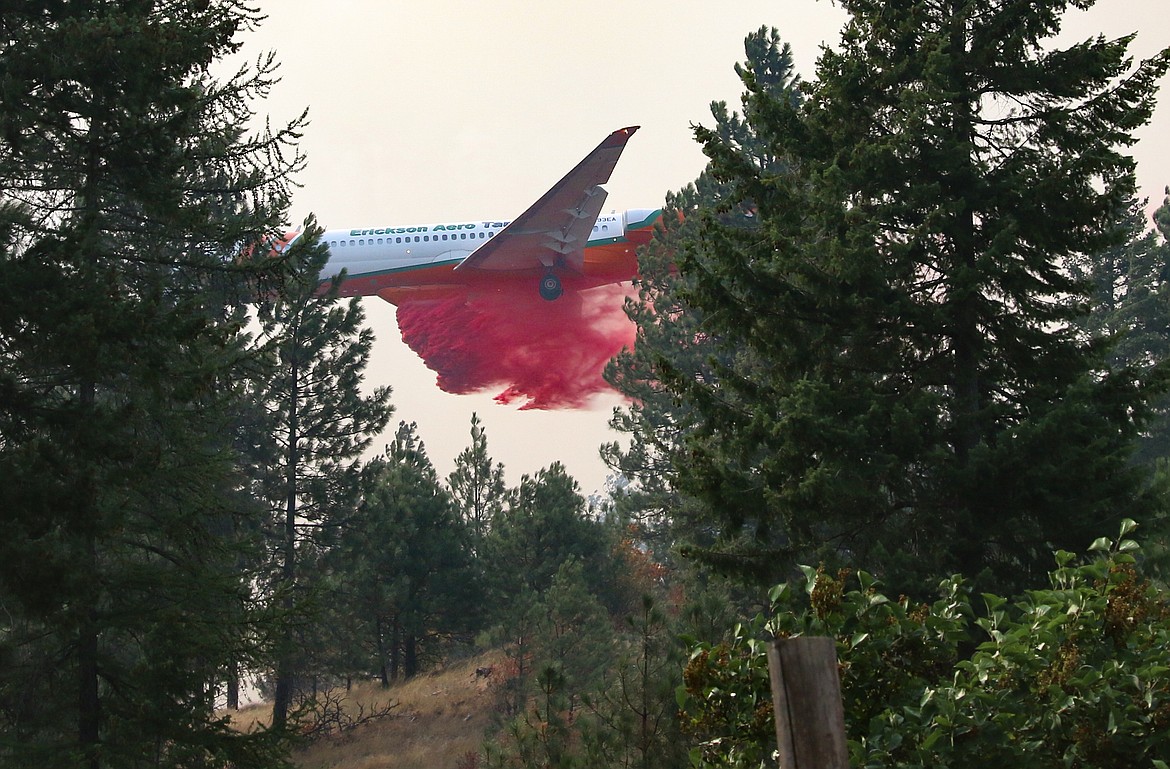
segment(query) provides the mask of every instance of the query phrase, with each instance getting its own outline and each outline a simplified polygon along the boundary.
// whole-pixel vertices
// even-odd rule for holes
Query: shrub
[[[1152,767],[1166,769],[1170,760],[1170,608],[1165,591],[1142,576],[1139,544],[1127,537],[1137,525],[1126,520],[1116,541],[1098,539],[1083,560],[1060,550],[1047,586],[1012,600],[988,593],[974,598],[960,576],[942,581],[939,600],[929,605],[889,599],[869,574],[804,569],[804,590],[785,583],[772,589],[772,613],[740,626],[724,644],[694,646],[680,697],[685,723],[696,744],[691,758],[697,767],[770,765],[774,744],[764,638],[823,634],[836,638],[852,766],[861,767]]]

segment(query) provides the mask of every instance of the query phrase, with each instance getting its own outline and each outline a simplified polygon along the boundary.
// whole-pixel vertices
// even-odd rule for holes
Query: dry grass
[[[358,727],[340,736],[326,737],[295,753],[292,760],[300,769],[457,769],[468,754],[479,750],[490,722],[494,697],[488,679],[476,677],[476,668],[494,664],[489,657],[479,657],[386,689],[372,682],[353,686],[346,699],[346,711],[355,716],[362,707],[367,713],[391,701],[398,703],[388,716]],[[268,721],[269,706],[260,705],[240,711],[232,720],[243,728]]]

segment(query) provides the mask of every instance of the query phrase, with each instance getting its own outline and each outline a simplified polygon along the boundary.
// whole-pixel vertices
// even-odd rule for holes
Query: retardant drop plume
[[[608,285],[579,292],[568,290],[558,301],[543,301],[531,285],[502,284],[492,290],[470,294],[457,293],[441,299],[402,301],[396,314],[402,338],[437,375],[437,386],[449,393],[463,394],[503,386],[495,400],[504,404],[522,401],[521,409],[563,409],[584,407],[592,396],[610,389],[601,376],[607,361],[625,346],[633,346],[636,330],[623,311],[623,300],[633,290],[627,285]]]

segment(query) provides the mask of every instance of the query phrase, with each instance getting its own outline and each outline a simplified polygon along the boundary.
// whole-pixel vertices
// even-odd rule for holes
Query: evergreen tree
[[[1146,218],[1135,203],[1129,215],[1119,224],[1124,242],[1099,254],[1081,257],[1072,262],[1075,273],[1091,284],[1090,311],[1080,324],[1088,333],[1108,338],[1110,343],[1108,360],[1113,367],[1132,367],[1146,376],[1156,375],[1159,364],[1170,359],[1170,276],[1170,244],[1147,226]],[[1162,395],[1153,402],[1153,417],[1139,436],[1136,460],[1152,467],[1157,460],[1170,454],[1170,418],[1167,413],[1167,397]]]
[[[261,16],[235,2],[92,3],[63,0],[49,4],[7,4],[0,13],[0,274],[0,474],[6,486],[0,555],[0,762],[7,766],[271,766],[281,760],[271,736],[242,735],[214,716],[215,683],[238,661],[262,662],[273,626],[257,610],[249,577],[237,568],[253,543],[229,533],[243,531],[258,512],[247,500],[230,440],[247,340],[239,304],[277,263],[240,258],[284,223],[288,178],[302,163],[294,145],[301,120],[274,134],[246,135],[254,101],[273,84],[271,58],[220,82],[209,75],[211,63],[240,49],[239,36],[256,25]]]
[[[672,767],[685,760],[676,717],[676,690],[681,682],[681,648],[677,641],[679,626],[652,594],[665,594],[662,568],[629,552],[616,570],[629,567],[631,579],[645,587],[635,610],[624,616],[607,612],[596,594],[591,592],[580,562],[572,557],[557,571],[548,590],[531,603],[521,621],[509,627],[524,634],[503,647],[511,663],[502,691],[501,710],[514,716],[486,752],[486,766]]]
[[[873,567],[903,588],[923,588],[944,572],[988,573],[1002,590],[1015,589],[1039,576],[1051,547],[1075,548],[1118,516],[1149,511],[1127,459],[1148,392],[1132,370],[1109,371],[1099,345],[1078,330],[1089,286],[1069,276],[1069,259],[1113,246],[1134,191],[1133,161],[1122,152],[1152,111],[1156,82],[1170,64],[1170,51],[1131,68],[1126,53],[1129,39],[1095,39],[1057,51],[1045,47],[1058,28],[1066,0],[1019,3],[843,0],[850,17],[838,51],[826,50],[803,104],[775,98],[748,76],[745,118],[785,167],[774,172],[714,130],[697,129],[715,177],[735,190],[729,200],[751,204],[753,227],[730,226],[709,214],[677,255],[678,268],[691,282],[683,298],[703,312],[702,332],[737,355],[715,363],[713,379],[696,381],[684,370],[660,369],[669,389],[701,415],[681,455],[680,484],[718,514],[727,540],[741,539],[737,565],[764,571],[791,568],[794,556],[853,561]]]
[[[582,694],[592,688],[611,659],[613,633],[605,608],[590,590],[581,561],[570,556],[557,570],[547,590],[541,596],[536,608],[533,639],[533,653],[539,670],[552,669],[565,695],[565,706],[570,712],[576,707]]]
[[[604,608],[588,590],[580,562],[571,558],[558,569],[547,591],[530,607],[528,625],[533,636],[528,643],[532,676],[514,682],[528,687],[528,691],[521,690],[523,707],[515,707],[519,715],[507,728],[512,748],[525,767],[551,766],[566,767],[578,765],[576,744],[577,713],[582,697],[599,680],[612,652],[613,632]]]
[[[1161,266],[1160,277],[1152,294],[1141,306],[1148,311],[1137,321],[1151,339],[1149,343],[1158,361],[1170,360],[1170,272],[1170,194],[1155,213],[1155,225],[1159,234],[1158,243],[1154,251],[1154,262]],[[1157,468],[1156,475],[1166,476],[1170,469],[1170,395],[1163,394],[1153,402],[1154,416],[1139,438],[1137,459]]]
[[[1163,243],[1170,242],[1170,186],[1165,189],[1166,196],[1162,204],[1154,213],[1154,224],[1161,236]]]
[[[362,381],[373,338],[372,331],[362,326],[363,314],[358,299],[339,304],[336,279],[323,289],[318,278],[329,255],[314,221],[308,221],[307,232],[290,247],[289,257],[293,272],[283,288],[260,303],[261,340],[272,362],[271,376],[257,383],[256,400],[266,405],[268,414],[261,430],[254,430],[251,449],[258,472],[259,493],[271,509],[272,573],[269,587],[285,612],[309,608],[307,599],[322,556],[335,541],[339,523],[359,502],[361,470],[360,456],[391,416],[390,387],[379,387],[366,396],[362,392]],[[274,677],[273,724],[281,727],[287,719],[298,672],[297,645],[291,627],[284,637]]]
[[[521,600],[523,596],[538,596],[548,589],[561,565],[570,557],[581,559],[595,589],[604,579],[603,565],[609,553],[609,533],[603,524],[585,517],[585,503],[577,483],[558,461],[531,476],[524,475],[519,486],[512,491],[506,507],[496,518],[484,543],[482,556],[489,586],[502,607]]]
[[[679,541],[710,546],[712,510],[682,491],[677,474],[685,469],[685,436],[691,433],[698,418],[694,408],[669,387],[659,372],[710,383],[715,381],[712,362],[750,353],[722,345],[702,328],[703,312],[686,299],[686,290],[694,284],[693,274],[679,272],[675,263],[679,252],[698,237],[703,212],[733,227],[751,227],[754,219],[751,204],[734,197],[735,189],[706,170],[691,185],[667,196],[666,211],[654,240],[639,253],[639,297],[625,308],[637,329],[636,345],[624,350],[607,365],[606,380],[630,399],[630,406],[616,409],[610,426],[631,437],[627,447],[614,443],[602,447],[606,463],[633,482],[616,500],[619,514],[637,523],[640,537],[665,554]],[[737,73],[773,99],[799,103],[799,86],[789,45],[782,43],[776,28],[762,27],[745,38],[746,60],[735,67]],[[734,146],[760,168],[779,173],[784,166],[747,120],[722,102],[711,103],[715,131],[726,144]]]
[[[681,665],[683,654],[678,642],[676,626],[649,593],[642,596],[640,612],[627,618],[627,625],[614,662],[606,672],[604,681],[585,697],[584,705],[591,717],[585,720],[583,731],[583,751],[587,757],[586,765],[597,767],[611,766],[650,769],[682,766],[686,763],[685,746],[680,733],[676,692],[682,684]]]
[[[533,676],[540,673],[534,642],[546,615],[544,599],[563,564],[572,559],[582,565],[591,596],[603,594],[609,581],[611,532],[604,523],[586,517],[584,500],[575,481],[558,461],[532,475],[524,475],[519,486],[511,491],[506,506],[496,517],[479,553],[488,595],[489,613],[484,617],[490,643],[503,647],[510,668],[502,708],[511,715],[524,710]],[[560,689],[557,680],[545,678],[549,696]]]
[[[474,631],[482,600],[481,585],[471,553],[469,527],[458,515],[447,492],[443,488],[412,423],[401,423],[386,455],[367,467],[367,488],[356,514],[346,521],[332,571],[339,576],[352,623],[363,630],[368,651],[365,670],[376,669],[384,685],[397,678],[410,678],[420,671],[427,656],[438,657],[449,639],[468,636]]]
[[[487,449],[487,437],[477,415],[473,413],[471,419],[471,444],[456,457],[454,470],[448,475],[447,484],[455,505],[470,526],[474,541],[479,542],[485,537],[491,522],[502,510],[507,491],[502,463],[493,464]]]

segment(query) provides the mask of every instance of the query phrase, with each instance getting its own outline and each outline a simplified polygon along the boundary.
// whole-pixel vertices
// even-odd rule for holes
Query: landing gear
[[[541,298],[547,301],[554,301],[560,297],[563,293],[563,288],[560,280],[554,273],[550,272],[541,279],[539,287],[539,291]]]

